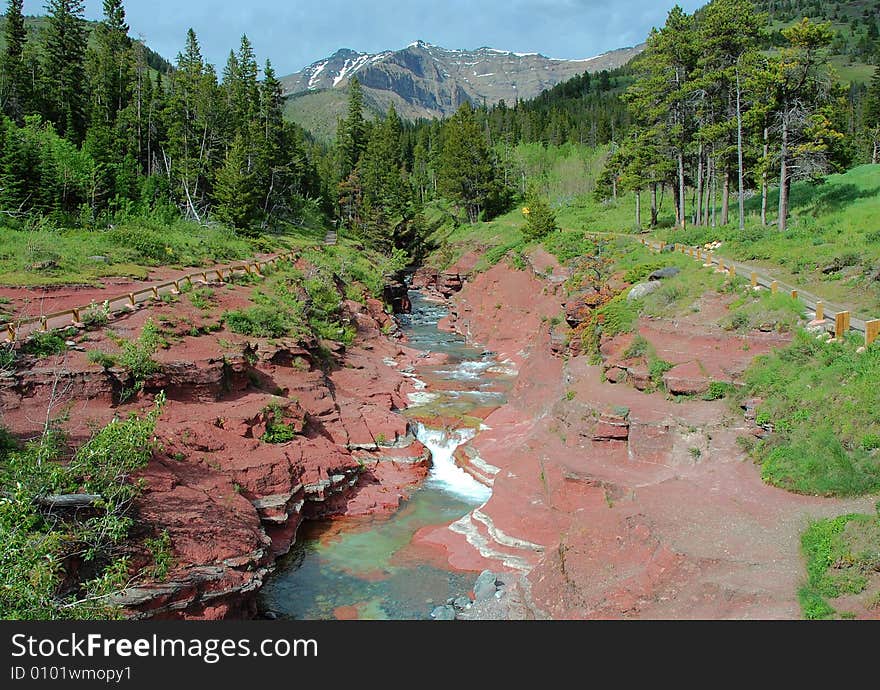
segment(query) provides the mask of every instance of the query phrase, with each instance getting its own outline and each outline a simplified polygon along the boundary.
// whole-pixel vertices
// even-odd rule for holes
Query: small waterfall
[[[462,498],[482,504],[491,496],[491,489],[480,483],[454,462],[454,453],[457,448],[475,435],[475,430],[466,428],[448,430],[429,429],[421,423],[417,423],[414,430],[416,438],[430,450],[432,457],[432,467],[429,477],[438,487]]]

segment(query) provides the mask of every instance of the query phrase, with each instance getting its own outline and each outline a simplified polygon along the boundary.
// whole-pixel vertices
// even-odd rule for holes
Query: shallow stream
[[[272,611],[282,618],[315,620],[350,616],[365,619],[427,619],[433,607],[471,590],[476,574],[454,571],[434,555],[411,545],[412,536],[422,527],[450,523],[486,501],[491,492],[454,463],[454,450],[472,437],[479,422],[468,415],[473,411],[502,405],[512,377],[490,354],[468,344],[462,336],[438,330],[437,322],[447,314],[442,305],[424,299],[418,291],[411,291],[412,313],[399,319],[411,347],[428,352],[443,352],[448,358],[441,366],[418,368],[415,374],[426,386],[412,395],[408,415],[423,418],[434,417],[461,421],[446,428],[434,428],[413,420],[411,428],[432,454],[431,473],[394,515],[382,517],[305,522],[300,528],[296,543],[260,591],[260,609]]]

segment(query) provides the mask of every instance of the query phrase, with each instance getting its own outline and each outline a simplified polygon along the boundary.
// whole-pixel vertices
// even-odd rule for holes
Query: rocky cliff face
[[[281,79],[286,96],[346,88],[351,78],[356,75],[363,86],[368,104],[383,113],[391,103],[406,118],[450,116],[463,102],[494,104],[501,100],[508,102],[533,98],[546,89],[579,74],[620,67],[641,51],[642,46],[617,50],[584,60],[566,60],[549,58],[536,53],[520,54],[485,47],[470,51],[447,49],[418,41],[401,50],[370,54],[343,49],[328,58],[316,62],[299,72]]]

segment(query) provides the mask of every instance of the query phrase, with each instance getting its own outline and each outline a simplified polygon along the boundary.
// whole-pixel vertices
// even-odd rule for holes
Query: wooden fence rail
[[[195,282],[210,284],[212,274],[216,280],[222,281],[232,279],[237,275],[242,274],[263,277],[263,271],[269,266],[274,266],[281,261],[293,262],[296,258],[296,253],[292,251],[278,255],[267,260],[259,260],[225,268],[215,268],[193,272],[184,276],[106,299],[102,304],[106,304],[111,315],[115,315],[133,310],[140,303],[160,299],[165,294],[179,294],[181,290],[181,283],[185,281],[191,285]],[[5,342],[14,342],[37,330],[46,332],[50,330],[50,322],[66,317],[70,317],[69,326],[82,328],[82,314],[93,308],[92,304],[65,309],[38,316],[25,318],[0,324],[0,332],[6,332]],[[39,324],[37,329],[25,329],[35,324]],[[113,308],[121,302],[121,307]]]
[[[869,346],[880,337],[880,319],[862,321],[852,318],[850,312],[845,310],[834,313],[830,320],[825,317],[825,304],[818,300],[813,308],[796,289],[790,289],[791,297],[800,301],[809,309],[814,309],[815,313],[813,323],[817,325],[821,324],[837,338],[841,338],[847,332],[851,330],[864,334],[865,346]],[[707,267],[716,266],[718,271],[727,272],[732,279],[736,274],[736,266],[732,262],[726,268],[724,259],[714,257],[710,251],[701,258],[701,250],[696,250],[681,244],[667,245],[663,243],[643,238],[639,241],[652,252],[659,253],[670,247],[672,251],[694,257],[706,263],[702,264]],[[749,276],[752,288],[760,286],[768,288],[773,294],[778,294],[780,282],[770,278],[765,278],[752,271]]]

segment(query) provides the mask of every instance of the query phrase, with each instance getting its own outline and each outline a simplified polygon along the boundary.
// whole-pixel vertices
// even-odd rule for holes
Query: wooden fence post
[[[6,324],[7,337],[10,342],[14,342],[16,338],[16,333],[15,328],[13,324],[9,323],[10,324]]]
[[[81,323],[80,313],[80,309],[75,307],[71,310],[74,324]]]
[[[48,331],[48,324],[47,319],[45,316],[41,316],[40,319],[40,327],[41,331],[45,332]]]
[[[723,272],[724,270],[724,260],[723,258],[719,258],[718,263],[718,270]]]
[[[836,314],[835,321],[835,339],[841,340],[850,327],[850,311],[844,311]]]
[[[824,321],[824,304],[822,301],[818,301],[816,305],[815,316],[815,321]]]
[[[153,295],[153,299],[158,300],[160,299],[159,291],[158,286],[153,286],[152,289]]]
[[[751,272],[751,287],[753,288],[757,287],[758,283],[757,282],[757,276],[756,272]]]
[[[731,279],[735,278],[736,276],[736,269],[735,265],[731,265],[729,268],[729,275]]]
[[[880,319],[866,321],[865,326],[865,347],[870,346],[877,338],[880,333]]]
[[[773,294],[777,294],[778,290],[778,281],[774,280],[773,282],[772,280],[770,287],[772,295]]]
[[[798,290],[795,289],[791,291],[791,297],[794,299],[798,299]]]

